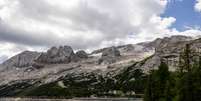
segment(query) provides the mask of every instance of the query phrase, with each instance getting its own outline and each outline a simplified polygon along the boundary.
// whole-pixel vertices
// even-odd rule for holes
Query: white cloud
[[[174,35],[173,32],[181,33],[170,28],[171,26],[176,20],[176,19],[172,17],[160,17],[160,15],[164,13],[167,4],[167,0],[0,0],[0,36],[0,45],[4,45],[2,43],[12,44],[12,47],[5,47],[0,49],[1,53],[0,56],[12,56],[8,54],[11,53],[15,54],[19,51],[14,52],[8,51],[10,50],[17,49],[16,46],[24,47],[19,50],[33,49],[30,47],[39,47],[33,50],[43,49],[55,45],[69,45],[76,49],[92,49],[106,46],[140,42],[148,40],[153,40],[154,38],[172,35]],[[4,52],[7,51],[8,53]]]
[[[79,41],[89,40],[94,41],[98,44],[105,40],[105,41],[114,39],[124,37],[129,33],[133,32],[138,33],[141,26],[146,25],[150,18],[150,16],[159,15],[164,12],[164,10],[166,3],[165,1],[153,0],[109,0],[111,1],[105,0],[67,0],[69,1],[63,0],[58,1],[50,0],[42,0],[38,1],[34,0],[0,0],[1,2],[5,2],[1,6],[0,12],[0,16],[2,19],[2,23],[12,29],[20,30],[22,32],[17,34],[19,36],[24,36],[24,35],[33,37],[33,35],[39,34],[42,36],[53,37],[57,42],[59,44],[63,43],[63,41],[57,41],[60,40],[69,40],[65,43],[75,43],[76,39],[82,39]],[[54,41],[50,40],[50,44],[54,43]],[[99,40],[95,39],[95,37],[99,37]],[[27,33],[22,33],[23,30]],[[76,44],[80,44],[77,41]],[[43,38],[41,36],[41,41]]]
[[[194,7],[196,11],[201,12],[201,0],[196,0],[196,3]]]

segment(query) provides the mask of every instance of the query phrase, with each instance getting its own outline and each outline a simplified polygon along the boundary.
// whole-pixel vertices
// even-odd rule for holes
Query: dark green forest
[[[179,67],[176,72],[170,72],[168,69],[168,65],[164,62],[162,61],[160,65],[158,70],[153,71],[152,70],[148,76],[146,88],[145,87],[144,101],[201,101],[201,56],[197,55],[197,59],[193,60],[192,59],[192,53],[190,50],[190,45],[187,44],[186,47],[180,56],[180,60]]]

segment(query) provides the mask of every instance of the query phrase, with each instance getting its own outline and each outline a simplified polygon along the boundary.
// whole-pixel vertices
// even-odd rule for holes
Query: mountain
[[[201,39],[194,39],[190,37],[184,36],[174,36],[170,37],[160,38],[150,42],[146,42],[135,44],[131,44],[114,47],[115,46],[96,50],[90,53],[86,53],[86,52],[82,50],[75,52],[73,50],[70,46],[53,47],[43,53],[37,52],[26,51],[19,54],[9,59],[0,65],[2,69],[0,72],[0,96],[63,96],[74,97],[93,96],[100,96],[106,94],[119,94],[120,92],[141,93],[143,92],[143,86],[145,81],[143,81],[146,77],[144,74],[153,69],[157,69],[157,68],[160,63],[161,59],[165,59],[169,66],[170,66],[170,70],[175,71],[178,63],[180,52],[182,51],[186,44],[191,44],[193,49],[198,49],[201,45]],[[139,85],[134,85],[137,83]]]
[[[32,65],[33,65],[33,61],[41,54],[37,52],[25,51],[21,53],[15,56],[14,56],[1,64],[8,69],[14,69],[19,68],[28,67]]]

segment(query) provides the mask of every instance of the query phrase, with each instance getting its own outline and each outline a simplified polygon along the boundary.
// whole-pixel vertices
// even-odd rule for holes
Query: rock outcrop
[[[120,55],[121,57],[120,52],[116,47],[112,47],[110,48],[109,48],[103,51],[102,53],[102,57],[100,58],[98,63],[101,64],[110,64],[116,62],[116,60]]]
[[[76,54],[77,57],[82,59],[83,57],[84,59],[88,58],[88,55],[85,51],[81,50],[79,51],[77,51]]]
[[[72,61],[76,61],[77,59],[76,60],[76,55],[74,53],[73,49],[69,46],[60,46],[59,48],[55,47],[53,47],[46,52],[47,53],[42,53],[36,60],[36,62],[45,63],[55,64],[56,63],[68,63]]]
[[[119,51],[116,47],[113,47],[109,48],[107,50],[103,51],[102,56],[103,57],[116,57],[121,56]]]
[[[32,66],[34,64],[34,60],[41,54],[37,52],[27,51],[25,51],[21,53],[15,56],[14,56],[8,60],[2,63],[2,66],[8,68],[8,69],[11,68],[20,68]]]
[[[162,39],[159,38],[149,43],[144,44],[144,46],[148,47],[151,46],[155,48],[155,54],[150,57],[146,58],[145,60],[140,62],[138,65],[139,68],[144,69],[142,70],[148,72],[148,71],[153,69],[157,69],[161,62],[161,59],[166,60],[166,61],[169,66],[169,70],[174,71],[177,69],[179,61],[179,56],[182,51],[183,53],[184,47],[185,49],[186,44],[191,44],[191,49],[198,48],[199,48],[199,44],[198,46],[194,46],[198,44],[199,42],[200,44],[199,39],[195,40],[193,40],[193,38],[185,36],[181,36],[177,35],[179,36],[166,37]]]

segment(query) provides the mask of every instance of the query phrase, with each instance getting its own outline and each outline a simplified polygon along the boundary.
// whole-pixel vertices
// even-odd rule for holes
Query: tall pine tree
[[[168,70],[168,66],[162,61],[158,69],[158,70],[151,72],[151,74],[150,74],[147,82],[147,86],[145,90],[144,101],[169,101],[167,100],[165,99],[169,99],[165,97],[169,91],[169,89],[168,91],[169,87],[167,88],[169,78],[169,74],[170,74]]]

